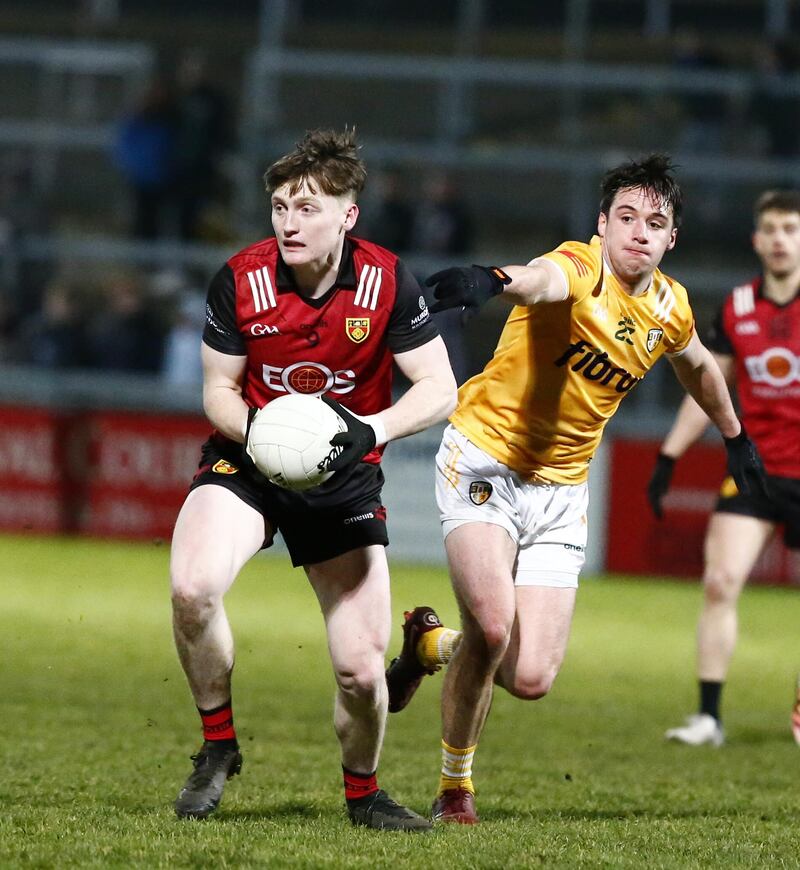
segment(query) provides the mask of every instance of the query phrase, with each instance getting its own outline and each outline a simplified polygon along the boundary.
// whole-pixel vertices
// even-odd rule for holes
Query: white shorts
[[[445,431],[436,459],[436,496],[444,537],[460,525],[478,522],[494,524],[504,528],[519,548],[515,582],[517,586],[577,587],[579,574],[584,564],[587,530],[588,484],[584,483],[574,485],[525,482],[512,470],[477,447],[451,424]]]

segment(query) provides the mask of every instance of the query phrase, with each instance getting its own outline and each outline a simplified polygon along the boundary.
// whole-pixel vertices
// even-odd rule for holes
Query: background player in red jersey
[[[705,538],[704,602],[698,625],[697,661],[700,696],[699,713],[688,718],[684,726],[666,731],[666,737],[689,745],[720,745],[725,741],[720,716],[720,696],[737,639],[737,600],[752,568],[779,524],[784,524],[785,543],[790,547],[800,549],[800,191],[769,191],[757,199],[752,243],[763,267],[763,276],[733,290],[725,300],[707,341],[728,381],[736,385],[743,423],[763,459],[769,482],[769,498],[757,494],[741,495],[730,478],[725,480]],[[655,514],[660,517],[675,462],[703,432],[710,421],[697,404],[687,396],[664,442],[647,493]],[[800,743],[800,710],[796,704],[793,720],[795,735]]]
[[[199,470],[177,520],[173,539],[171,569],[174,634],[179,656],[202,720],[204,741],[192,772],[174,804],[179,817],[205,817],[217,808],[225,781],[240,770],[242,761],[233,724],[230,689],[235,647],[222,600],[243,565],[281,530],[294,565],[304,568],[322,609],[337,686],[334,725],[340,743],[347,807],[352,823],[375,828],[427,830],[431,823],[390,799],[377,785],[376,772],[388,708],[383,659],[390,634],[390,599],[380,457],[383,445],[444,419],[455,406],[455,383],[444,344],[433,326],[423,293],[407,268],[388,250],[348,235],[359,215],[356,200],[367,176],[352,132],[314,131],[265,173],[275,236],[250,246],[230,259],[210,283],[202,351],[204,370],[204,410],[216,430],[203,447]],[[261,478],[241,449],[253,410],[288,392],[321,395],[334,404],[348,423],[347,443],[335,463],[338,472],[322,486],[303,493],[284,491]],[[391,386],[393,362],[410,382],[409,390],[392,406]]]

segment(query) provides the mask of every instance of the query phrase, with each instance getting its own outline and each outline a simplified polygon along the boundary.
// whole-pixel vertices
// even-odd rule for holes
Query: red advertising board
[[[89,464],[80,529],[85,533],[100,536],[143,538],[170,538],[177,513],[187,493],[188,486],[197,468],[200,446],[210,433],[209,424],[203,418],[149,414],[135,414],[103,411],[88,413],[83,421],[88,433]]]
[[[63,509],[63,495],[64,479],[56,445],[60,417],[52,411],[14,407],[2,407],[0,411],[0,515],[0,528],[15,531],[32,530],[44,532],[54,532],[62,530],[64,524]]]
[[[616,438],[611,445],[611,457],[606,566],[609,571],[663,576],[701,577],[703,569],[702,547],[707,523],[716,502],[718,490],[725,475],[725,453],[722,445],[695,444],[676,464],[672,484],[664,502],[664,518],[658,522],[653,515],[646,498],[646,486],[653,469],[660,442],[632,439]],[[752,578],[755,582],[800,585],[800,557],[785,548],[779,534],[774,537],[755,567]]]
[[[129,538],[170,538],[176,516],[198,463],[200,447],[210,431],[207,421],[198,416],[92,411],[75,414],[17,407],[0,407],[0,502],[0,529],[13,531],[66,532]]]

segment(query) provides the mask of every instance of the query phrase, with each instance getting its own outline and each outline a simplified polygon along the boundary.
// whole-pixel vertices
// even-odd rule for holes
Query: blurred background
[[[678,165],[687,203],[683,229],[664,269],[688,286],[701,331],[728,291],[758,271],[750,246],[752,202],[764,188],[800,186],[800,4],[794,0],[499,0],[336,0],[238,0],[223,6],[212,0],[2,0],[0,14],[0,459],[7,473],[0,489],[0,529],[167,538],[207,428],[201,416],[199,346],[207,281],[232,253],[271,232],[261,173],[311,127],[355,125],[370,173],[356,232],[398,251],[420,278],[448,264],[524,262],[567,238],[589,239],[596,224],[600,176],[609,166],[651,150],[669,151]],[[699,569],[699,542],[723,464],[716,449],[687,468],[674,491],[673,519],[657,528],[648,519],[642,493],[657,440],[670,424],[681,391],[663,362],[624,403],[593,470],[593,569],[644,570],[670,556],[657,573],[692,573]],[[391,446],[387,462],[396,552],[404,557],[442,561],[429,477],[437,432]],[[440,321],[460,381],[480,369],[492,351],[506,311],[492,304],[465,325],[445,314]],[[799,582],[789,556],[777,545],[766,555],[761,577]],[[676,535],[686,549],[685,565],[673,551]],[[607,516],[623,517],[617,542]],[[403,492],[391,490],[392,476],[403,477]]]

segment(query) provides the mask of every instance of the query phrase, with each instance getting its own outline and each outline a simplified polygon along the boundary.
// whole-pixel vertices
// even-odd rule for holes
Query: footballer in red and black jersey
[[[393,355],[422,346],[438,335],[421,288],[409,269],[390,251],[367,241],[348,236],[345,240],[340,267],[334,285],[320,298],[307,298],[299,292],[290,269],[283,263],[275,237],[263,240],[232,256],[210,283],[203,341],[217,352],[248,357],[242,392],[245,403],[257,408],[286,393],[328,394],[358,415],[372,415],[392,405]],[[382,448],[375,448],[363,461],[379,462]]]
[[[780,305],[765,297],[762,291],[763,280],[759,278],[750,283],[737,287],[727,296],[707,337],[706,344],[714,353],[734,357],[736,386],[743,421],[749,435],[755,443],[768,473],[775,476],[800,479],[800,292],[788,303]]]

